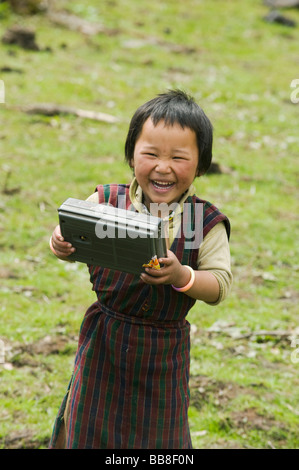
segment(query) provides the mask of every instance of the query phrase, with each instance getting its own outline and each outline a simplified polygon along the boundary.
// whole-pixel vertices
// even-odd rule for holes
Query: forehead
[[[173,142],[174,144],[189,145],[195,144],[197,147],[197,141],[196,134],[193,130],[188,127],[182,127],[177,121],[172,124],[168,124],[162,119],[155,124],[150,116],[144,123],[142,127],[141,132],[137,140],[145,140],[149,142],[156,140],[163,142],[169,141],[170,143]]]

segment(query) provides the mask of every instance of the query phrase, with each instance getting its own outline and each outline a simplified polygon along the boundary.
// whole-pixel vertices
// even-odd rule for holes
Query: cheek
[[[137,159],[136,158],[134,166],[135,170],[135,173],[137,173],[143,176],[148,176],[152,169],[152,164],[149,162],[145,160],[141,160]]]
[[[180,171],[177,171],[177,175],[179,176],[179,180],[183,183],[191,183],[194,179],[196,175],[196,169],[192,167],[193,168],[190,167],[182,169],[181,167]]]

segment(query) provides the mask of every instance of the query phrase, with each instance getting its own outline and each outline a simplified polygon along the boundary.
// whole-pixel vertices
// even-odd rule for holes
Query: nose
[[[155,170],[159,173],[167,174],[171,172],[171,168],[170,163],[168,160],[169,159],[158,159]]]

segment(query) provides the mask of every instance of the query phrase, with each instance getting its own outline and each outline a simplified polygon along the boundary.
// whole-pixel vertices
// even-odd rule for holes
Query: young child
[[[81,327],[73,374],[68,389],[55,422],[50,448],[173,449],[187,449],[192,447],[188,423],[190,342],[190,326],[185,317],[197,299],[215,306],[226,297],[232,280],[228,240],[230,229],[229,221],[214,205],[195,196],[192,181],[208,170],[212,157],[212,125],[201,108],[185,92],[174,90],[160,95],[138,108],[131,121],[125,147],[125,158],[135,174],[131,184],[99,185],[89,200],[117,205],[120,196],[126,200],[126,207],[140,212],[149,211],[158,203],[174,208],[169,217],[169,249],[165,258],[160,259],[161,269],[146,268],[140,276],[89,265],[90,279],[98,300],[87,310]],[[185,206],[191,208],[190,225],[196,230],[196,204],[203,204],[203,241],[197,246],[187,247],[185,232],[181,229]],[[70,243],[64,241],[57,225],[50,242],[51,248],[58,258],[65,260],[74,250]]]

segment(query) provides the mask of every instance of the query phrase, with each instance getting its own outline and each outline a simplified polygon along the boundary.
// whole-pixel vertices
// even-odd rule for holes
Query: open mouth
[[[152,180],[151,182],[155,189],[156,189],[160,191],[167,191],[173,187],[175,183],[173,182],[169,182],[156,180]]]

